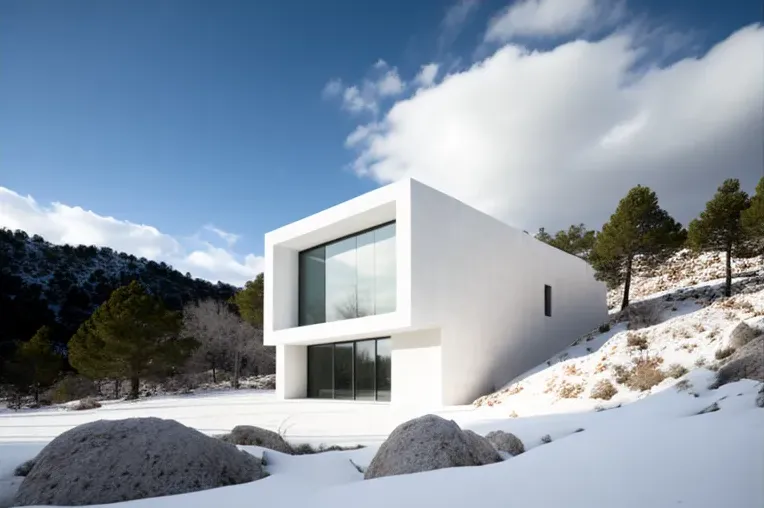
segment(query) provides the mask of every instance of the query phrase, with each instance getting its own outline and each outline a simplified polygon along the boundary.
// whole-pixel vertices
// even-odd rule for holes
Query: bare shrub
[[[700,357],[695,361],[694,365],[699,368],[701,368],[707,366],[707,361],[704,357]]]
[[[571,376],[575,376],[580,374],[580,372],[575,364],[569,364],[564,367],[564,373],[567,375]]]
[[[552,442],[552,437],[548,434],[541,437],[541,441],[543,444],[547,444],[551,442]]]
[[[92,397],[87,397],[78,401],[69,407],[70,410],[78,411],[83,410],[89,410],[96,409],[102,407],[99,401]]]
[[[628,328],[632,330],[636,330],[647,327],[656,325],[660,323],[662,318],[662,307],[660,303],[656,301],[650,301],[646,302],[640,302],[630,305],[626,310],[626,319],[629,321]]]
[[[582,384],[574,384],[567,381],[563,380],[557,392],[558,396],[561,398],[570,399],[579,397],[583,392],[584,388]]]
[[[89,379],[79,375],[67,375],[58,381],[48,390],[42,396],[43,398],[49,400],[54,403],[64,403],[98,395],[99,391],[97,385]]]
[[[356,445],[344,447],[343,446],[335,445],[328,446],[322,443],[317,446],[312,445],[308,443],[302,443],[300,444],[291,446],[293,455],[307,455],[327,452],[336,451],[342,451],[355,450],[363,448],[365,447],[362,445]]]
[[[612,365],[612,370],[614,377],[615,381],[620,384],[625,384],[628,382],[631,372],[625,366],[620,364]]]
[[[598,363],[595,367],[595,373],[600,373],[605,371],[608,367],[608,363],[607,363],[603,361]]]
[[[689,380],[685,379],[683,379],[676,383],[675,388],[679,391],[689,391],[692,387],[692,385]]]
[[[658,368],[660,361],[656,358],[640,358],[635,361],[626,384],[630,388],[639,391],[645,391],[650,389],[660,383],[666,378],[666,374]]]
[[[590,398],[595,399],[609,400],[616,395],[618,391],[614,385],[607,379],[601,379],[594,385],[590,393]]]
[[[607,322],[602,324],[598,327],[599,334],[600,333],[605,333],[609,331],[610,331],[611,327],[609,322]]]
[[[677,379],[685,375],[689,371],[685,367],[677,363],[673,363],[667,368],[666,373],[667,377],[673,378]]]
[[[648,347],[648,341],[646,335],[639,333],[629,332],[627,335],[627,346],[636,348],[640,350],[646,350]]]
[[[726,347],[716,350],[715,355],[714,355],[717,360],[722,360],[730,356],[735,352],[734,348],[730,347]]]

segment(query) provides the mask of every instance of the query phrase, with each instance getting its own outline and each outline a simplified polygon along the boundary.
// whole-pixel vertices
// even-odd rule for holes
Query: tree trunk
[[[212,378],[213,384],[215,384],[217,383],[216,378],[216,370],[214,365],[212,365]]]
[[[239,386],[239,373],[240,363],[239,354],[240,353],[236,352],[234,358],[234,363],[233,384],[233,388],[238,390]]]
[[[627,259],[627,263],[625,279],[624,290],[622,302],[621,310],[625,309],[629,304],[629,295],[631,283],[632,271],[632,263],[633,259],[631,255]]]
[[[131,377],[130,379],[131,383],[130,392],[128,396],[129,401],[130,400],[134,400],[138,398],[139,394],[139,378],[137,377]]]
[[[34,399],[35,405],[38,405],[39,403],[39,385],[35,385],[34,390]]]
[[[727,297],[731,296],[732,273],[731,260],[731,253],[732,247],[729,242],[726,248],[726,268],[725,295]]]
[[[114,383],[115,383],[114,395],[115,399],[119,399],[120,395],[121,382],[119,379],[115,379]]]

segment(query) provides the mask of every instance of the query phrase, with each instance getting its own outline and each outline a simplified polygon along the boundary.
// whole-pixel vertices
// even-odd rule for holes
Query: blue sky
[[[674,101],[669,82],[683,73],[660,73],[685,58],[699,58],[739,30],[761,20],[759,1],[692,0],[624,2],[601,0],[507,2],[383,1],[80,1],[0,0],[0,188],[0,226],[21,227],[58,241],[101,243],[163,259],[196,274],[240,283],[256,270],[265,232],[404,176],[414,176],[522,228],[559,227],[582,220],[598,228],[626,187],[644,181],[667,195],[676,215],[690,216],[729,170],[751,189],[761,160],[752,141],[735,135],[762,118],[737,114],[717,120],[713,110],[694,123],[733,125],[726,130],[699,133],[687,142],[716,147],[714,153],[730,152],[700,176],[699,188],[684,189],[688,173],[663,173],[579,177],[574,163],[566,171],[608,191],[600,207],[571,206],[564,210],[540,210],[512,195],[512,188],[527,186],[529,196],[564,184],[564,177],[551,171],[559,161],[540,161],[532,154],[513,159],[513,144],[528,146],[522,134],[513,139],[515,124],[496,124],[490,133],[466,130],[474,121],[480,128],[520,108],[504,98],[522,101],[531,74],[518,83],[534,57],[580,52],[580,72],[608,81],[611,69],[622,66],[614,94],[637,82],[638,104],[626,93],[595,107],[619,112],[596,126],[607,141],[635,131],[675,131],[677,118],[686,119],[687,109],[665,116],[656,105]],[[498,107],[458,102],[484,95],[457,88],[461,77],[479,79],[474,63],[488,62],[521,68],[494,76]],[[578,115],[562,102],[553,122],[527,125],[536,140],[551,132],[549,143],[578,161],[590,140],[553,137]],[[591,94],[596,86],[588,84],[577,90],[576,66],[550,64],[549,77],[529,71],[541,83],[571,79],[570,102],[583,103],[574,94]],[[742,78],[747,87],[731,94],[746,101],[743,105],[719,103],[719,112],[756,105],[759,67]],[[415,137],[430,115],[434,125],[455,125],[458,142],[442,132]],[[734,78],[709,72],[709,80],[723,80],[698,92],[699,97],[717,97]],[[743,59],[761,37],[761,27],[753,26],[751,35],[729,51]],[[657,147],[652,164],[675,168],[678,155],[672,147]],[[437,146],[456,150],[462,166],[441,169]],[[425,84],[415,76],[427,63],[438,67],[437,77]],[[586,165],[602,164],[604,175],[615,165],[599,154]],[[520,48],[540,54],[500,54],[503,48]],[[540,109],[555,107],[552,96],[539,98]],[[475,112],[490,115],[485,119],[459,120]],[[113,217],[118,223],[112,231],[102,217]],[[347,136],[356,131],[355,146],[348,147]],[[128,224],[152,226],[136,233]],[[732,56],[718,59],[721,67],[736,59]],[[225,267],[216,263],[237,263],[249,268]],[[629,49],[619,46],[618,37],[627,38]],[[590,69],[585,58],[604,63]],[[574,42],[589,41],[591,48],[576,47]],[[653,156],[641,149],[641,162]],[[492,150],[506,142],[509,150]]]

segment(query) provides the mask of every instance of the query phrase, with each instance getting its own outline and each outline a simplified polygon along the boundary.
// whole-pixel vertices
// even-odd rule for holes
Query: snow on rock
[[[486,439],[470,431],[463,431],[455,422],[430,414],[406,422],[398,426],[380,447],[364,474],[364,479],[369,479],[420,472],[452,467],[483,465],[500,461],[501,457]]]
[[[249,454],[241,452],[234,447],[173,421],[154,418],[134,418],[114,421],[103,420],[79,426],[60,435],[44,448],[16,494],[15,503],[20,506],[35,505],[85,505],[123,501],[176,494],[250,482],[262,478],[264,474],[259,461]]]

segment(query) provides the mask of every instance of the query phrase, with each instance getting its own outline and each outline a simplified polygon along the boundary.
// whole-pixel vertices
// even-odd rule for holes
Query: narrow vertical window
[[[545,316],[550,317],[552,316],[552,287],[548,285],[544,285],[544,306]]]

